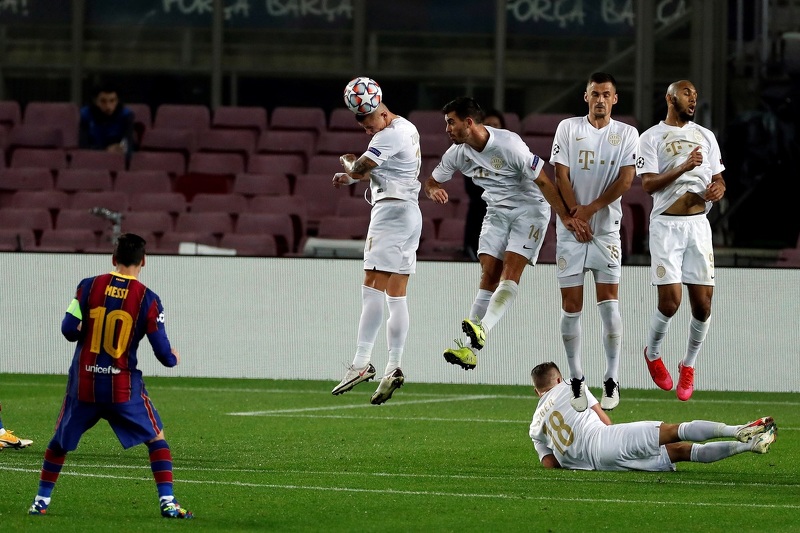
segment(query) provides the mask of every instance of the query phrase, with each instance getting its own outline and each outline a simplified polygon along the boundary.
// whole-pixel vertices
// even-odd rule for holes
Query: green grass
[[[192,521],[169,521],[159,517],[154,486],[143,445],[124,452],[104,421],[85,435],[78,449],[68,456],[47,516],[30,517],[25,514],[37,487],[39,467],[62,399],[65,376],[0,375],[4,424],[22,436],[36,440],[31,449],[0,451],[0,477],[4,489],[0,504],[0,521],[7,530],[70,532],[179,530],[206,531],[431,531],[439,532],[530,531],[796,531],[800,522],[800,478],[797,465],[800,458],[798,396],[791,394],[697,392],[690,402],[682,403],[663,391],[623,390],[621,406],[611,414],[614,421],[707,419],[741,423],[767,414],[775,417],[780,429],[779,438],[768,455],[743,454],[714,464],[681,463],[676,473],[546,471],[540,467],[527,434],[535,400],[529,387],[407,384],[384,406],[369,406],[373,382],[337,398],[329,394],[334,382],[155,378],[147,379],[149,392],[161,415],[173,453],[176,496],[197,518]],[[243,412],[263,412],[256,416],[231,416]]]

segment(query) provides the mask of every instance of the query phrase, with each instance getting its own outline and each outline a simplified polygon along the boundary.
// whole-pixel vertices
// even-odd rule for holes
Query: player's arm
[[[612,421],[605,411],[602,410],[599,403],[592,405],[592,410],[595,412],[602,422],[606,425],[612,425]]]
[[[635,173],[635,167],[632,165],[621,167],[618,177],[601,195],[588,205],[584,206],[579,206],[572,215],[587,221],[597,212],[610,204],[619,198],[630,189]]]
[[[721,173],[712,176],[711,182],[705,193],[704,198],[706,201],[713,202],[717,202],[723,197],[726,190],[726,184]]]
[[[427,178],[424,184],[424,191],[427,197],[436,203],[443,204],[447,203],[449,198],[448,194],[441,184],[433,178],[433,175]]]
[[[544,197],[556,212],[565,227],[574,233],[576,238],[580,242],[589,242],[592,237],[592,231],[589,225],[584,221],[571,216],[558,190],[553,184],[543,169],[542,169],[534,181],[540,189]]]
[[[172,348],[166,333],[165,326],[164,311],[159,299],[156,296],[148,308],[147,315],[147,331],[146,335],[155,355],[161,364],[167,367],[175,367],[179,362],[179,355],[177,351]]]
[[[556,458],[553,454],[549,454],[542,457],[540,461],[542,466],[547,469],[557,469],[562,468],[560,464]]]
[[[74,298],[71,302],[62,320],[61,327],[62,335],[70,342],[76,342],[81,336],[82,313],[78,299]]]
[[[373,169],[378,166],[378,163],[363,155],[357,159],[354,154],[346,154],[340,157],[340,161],[344,168],[345,172],[335,174],[333,180],[334,187],[338,188],[344,185],[349,185],[360,181],[369,179],[369,172]]]
[[[701,147],[697,146],[692,151],[684,163],[666,171],[661,173],[647,173],[641,174],[643,189],[650,194],[664,188],[673,182],[684,173],[693,169],[702,164],[703,160],[703,156],[701,152]]]

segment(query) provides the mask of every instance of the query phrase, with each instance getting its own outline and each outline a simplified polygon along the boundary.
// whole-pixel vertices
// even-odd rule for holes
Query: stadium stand
[[[4,229],[0,228],[0,251],[7,252],[14,252],[31,251],[35,248],[36,240],[33,230],[27,228],[21,229]]]
[[[0,191],[40,191],[54,188],[54,179],[52,174],[47,168],[9,168],[5,169],[0,169]]]
[[[232,192],[249,197],[269,195],[276,196],[287,196],[291,192],[289,180],[285,174],[260,174],[240,173],[235,176]]]
[[[114,181],[114,190],[128,194],[135,193],[166,193],[172,191],[172,182],[168,173],[163,170],[131,170],[119,172]]]
[[[236,249],[237,255],[242,256],[273,257],[278,256],[278,246],[275,237],[270,234],[249,234],[227,233],[220,240],[219,247]]]
[[[264,107],[230,106],[221,106],[214,111],[212,122],[212,127],[216,129],[224,128],[243,129],[247,129],[253,132],[257,136],[268,127],[268,116],[267,111]]]
[[[111,191],[113,187],[112,177],[108,170],[72,169],[63,169],[58,172],[55,184],[55,188],[69,192],[84,191]]]
[[[189,205],[189,209],[191,213],[217,212],[232,215],[237,215],[248,210],[248,201],[243,195],[235,194],[219,194],[199,193],[194,196]]]
[[[522,135],[548,135],[552,137],[554,135],[558,125],[564,119],[573,117],[575,115],[562,113],[531,113],[524,117],[522,121],[521,130]]]
[[[178,215],[186,212],[187,206],[187,201],[183,194],[175,192],[144,192],[140,193],[132,193],[128,195],[129,201],[129,209],[132,211],[162,211],[174,215]]]
[[[133,171],[146,170],[158,170],[165,171],[172,176],[176,176],[183,175],[186,170],[186,161],[183,155],[179,152],[153,152],[142,151],[138,152],[134,152],[130,160],[129,170]]]
[[[126,162],[124,154],[120,153],[98,150],[79,150],[71,150],[68,157],[68,167],[72,169],[98,169],[107,170],[115,174],[126,169]]]
[[[273,110],[269,125],[270,129],[281,130],[306,130],[311,132],[316,136],[327,129],[327,122],[325,113],[322,108],[314,107],[293,107],[279,106]]]
[[[78,146],[79,115],[79,107],[72,102],[31,102],[26,105],[22,123],[27,126],[45,126],[57,128],[61,133],[62,137],[62,146],[66,148],[73,148]]]
[[[296,236],[294,232],[294,224],[291,216],[287,214],[256,213],[250,212],[240,214],[237,221],[235,233],[241,235],[247,234],[252,235],[266,234],[274,236],[277,246],[277,252],[279,257],[295,251],[296,244],[299,240],[299,236]]]
[[[209,110],[206,106],[198,105],[162,104],[157,108],[153,125],[153,129],[186,129],[194,131],[201,131],[210,128],[211,122],[211,115]]]
[[[333,216],[323,217],[319,224],[317,237],[321,238],[334,239],[356,239],[361,240],[365,239],[368,231],[369,221],[369,216]]]
[[[62,149],[17,148],[12,154],[10,164],[10,168],[45,168],[51,170],[58,170],[68,168],[67,153]]]
[[[306,172],[306,166],[302,157],[297,155],[261,154],[254,154],[249,159],[247,165],[247,173],[256,174],[281,174],[288,175],[292,177],[302,174]]]
[[[332,110],[329,118],[328,131],[347,131],[364,132],[363,127],[357,121],[353,113],[348,108],[337,108]]]

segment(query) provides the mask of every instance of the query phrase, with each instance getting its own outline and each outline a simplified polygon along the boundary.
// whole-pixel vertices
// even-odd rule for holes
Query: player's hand
[[[701,147],[697,146],[689,155],[687,159],[683,164],[684,168],[684,172],[691,170],[699,166],[703,163],[703,156],[701,152]]]
[[[173,347],[171,348],[171,352],[176,358],[176,365],[180,363],[180,355],[178,351]]]
[[[593,237],[592,229],[587,222],[575,217],[566,217],[562,219],[562,221],[566,228],[572,232],[578,241],[583,243],[591,241]]]
[[[589,206],[583,205],[577,205],[570,210],[570,215],[574,218],[576,218],[588,223],[595,212]]]
[[[352,171],[353,166],[357,159],[356,155],[349,153],[351,154],[345,154],[340,157],[340,162],[346,171],[348,172]]]
[[[726,187],[722,181],[718,180],[711,183],[706,190],[704,196],[704,200],[711,202],[716,202],[720,200],[724,195]]]
[[[441,204],[447,204],[449,197],[445,189],[441,188],[433,188],[428,191],[428,197],[436,203]]]
[[[334,187],[337,188],[355,183],[358,181],[350,176],[349,174],[345,173],[336,173],[333,177],[332,182]]]

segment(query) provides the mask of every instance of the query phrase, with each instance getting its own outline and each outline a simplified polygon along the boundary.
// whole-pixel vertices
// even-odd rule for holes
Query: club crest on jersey
[[[369,147],[368,150],[370,152],[379,157],[381,156],[381,152],[377,149],[373,147]]]
[[[699,130],[695,129],[693,133],[694,138],[697,142],[701,142],[704,139],[702,134]]]
[[[621,137],[618,133],[614,132],[613,132],[609,134],[608,138],[608,142],[613,146],[618,146],[621,142]]]
[[[503,159],[498,156],[493,156],[490,161],[491,166],[496,170],[499,170],[503,167],[505,163]]]

